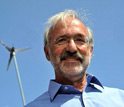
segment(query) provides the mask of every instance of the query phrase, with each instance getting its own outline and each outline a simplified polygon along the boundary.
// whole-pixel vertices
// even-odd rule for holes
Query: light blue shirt
[[[114,88],[103,87],[99,80],[94,76],[92,75],[88,75],[87,78],[87,83],[83,92],[81,92],[74,88],[73,86],[69,85],[62,85],[58,83],[54,82],[56,81],[51,80],[50,83],[48,91],[43,94],[33,101],[26,106],[24,107],[124,107],[124,90],[122,90]]]

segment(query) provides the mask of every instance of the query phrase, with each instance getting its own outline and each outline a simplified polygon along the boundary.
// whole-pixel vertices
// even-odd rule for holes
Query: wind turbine
[[[22,98],[23,106],[25,106],[26,105],[24,95],[22,86],[21,81],[20,75],[19,72],[17,63],[16,58],[16,57],[15,53],[20,52],[31,48],[27,48],[17,49],[17,51],[14,47],[14,46],[11,48],[9,47],[4,43],[0,40],[0,43],[10,52],[10,56],[7,68],[7,72],[8,71],[10,63],[11,63],[12,58],[14,58],[14,62],[16,70],[16,72],[18,80],[19,85]]]

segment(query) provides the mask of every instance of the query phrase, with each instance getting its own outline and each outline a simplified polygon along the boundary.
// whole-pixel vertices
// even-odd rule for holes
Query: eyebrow
[[[54,39],[56,40],[60,38],[65,38],[66,37],[67,38],[69,36],[65,35],[61,35],[56,38]]]
[[[56,38],[65,37],[69,37],[66,35],[61,35]]]
[[[76,37],[80,37],[80,38],[84,37],[89,38],[83,34],[79,33],[73,36]],[[58,36],[56,39],[55,37],[55,41],[59,39],[60,38],[68,38],[68,35],[62,35]]]
[[[83,34],[79,33],[75,35],[74,34],[74,38],[75,36],[82,37],[88,37]],[[56,38],[57,39],[61,37],[68,37],[68,35],[61,35]]]
[[[83,34],[79,33],[74,36],[83,37],[88,37]]]

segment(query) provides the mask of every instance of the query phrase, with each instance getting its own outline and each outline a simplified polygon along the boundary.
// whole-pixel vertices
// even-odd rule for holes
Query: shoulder
[[[102,107],[105,103],[106,105],[106,107],[122,107],[122,104],[124,107],[124,90],[122,90],[117,88],[113,88],[104,86],[102,87],[101,87],[97,85],[92,85],[94,86],[93,89],[93,90],[88,91],[87,94],[86,99],[87,97],[87,101],[91,102],[91,104],[100,105],[100,107]]]
[[[103,93],[105,97],[106,96],[108,101],[110,101],[109,104],[111,102],[113,104],[119,106],[119,107],[123,105],[124,107],[124,90],[116,88],[104,87]]]
[[[49,98],[49,95],[48,92],[43,93],[43,94],[36,98],[35,100],[34,100],[25,106],[25,107],[35,107],[36,106],[36,107],[44,107],[44,106],[46,103],[49,103],[50,100],[49,100],[50,98]],[[43,106],[42,106],[43,105]]]
[[[124,90],[117,88],[108,87],[104,86],[103,87],[96,85],[94,85],[95,88],[99,90],[100,90],[101,94],[107,95],[110,96],[108,95],[113,96],[111,95],[115,96],[115,95],[119,96],[123,96],[124,99]]]
[[[103,92],[109,95],[113,95],[116,96],[114,95],[121,96],[124,98],[124,90],[121,89],[108,87],[104,86],[104,88]]]

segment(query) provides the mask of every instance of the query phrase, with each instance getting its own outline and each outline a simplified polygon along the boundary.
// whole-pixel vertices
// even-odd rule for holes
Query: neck
[[[83,91],[86,84],[86,80],[87,82],[86,77],[86,73],[81,79],[74,81],[71,80],[63,77],[60,77],[56,75],[56,77],[55,81],[58,83],[62,84],[63,85],[71,85],[77,89],[78,90],[82,92]]]

